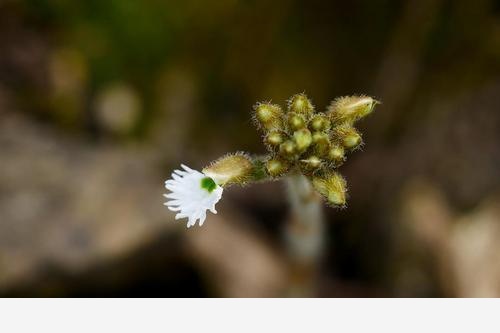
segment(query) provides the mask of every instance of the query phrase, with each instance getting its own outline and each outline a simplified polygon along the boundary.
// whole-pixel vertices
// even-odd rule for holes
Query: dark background
[[[210,215],[203,227],[186,230],[184,222],[173,222],[173,215],[163,207],[163,182],[181,162],[198,169],[227,152],[242,150],[254,153],[265,152],[259,135],[249,119],[253,103],[267,99],[282,104],[294,93],[306,92],[320,112],[337,96],[366,93],[382,101],[375,113],[360,123],[366,146],[351,156],[341,170],[350,185],[347,210],[326,209],[328,241],[313,295],[332,297],[431,297],[500,296],[500,2],[488,0],[411,0],[303,1],[227,0],[207,1],[113,0],[1,0],[0,5],[0,296],[284,296],[288,277],[282,230],[289,215],[284,186],[278,182],[228,189],[218,207],[219,215]]]

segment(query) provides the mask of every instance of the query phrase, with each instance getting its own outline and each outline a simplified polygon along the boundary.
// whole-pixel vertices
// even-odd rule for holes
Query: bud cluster
[[[291,171],[298,171],[310,178],[316,190],[326,198],[329,203],[336,206],[344,206],[346,198],[346,183],[340,174],[335,171],[345,160],[347,152],[352,151],[360,147],[363,143],[361,135],[354,127],[354,123],[372,112],[378,102],[369,96],[352,96],[339,98],[333,101],[324,113],[315,112],[314,106],[305,94],[296,94],[289,99],[286,112],[278,105],[267,103],[258,103],[254,108],[254,120],[264,134],[264,141],[269,152],[269,156],[266,160],[265,169],[268,175],[274,178],[280,177]]]
[[[200,172],[181,164],[182,169],[174,170],[171,178],[164,183],[169,193],[163,195],[169,200],[164,203],[171,211],[176,212],[175,219],[188,218],[188,227],[198,224],[203,225],[208,211],[216,213],[215,206],[222,196],[225,187],[235,184],[242,185],[268,179],[276,179],[290,173],[294,175],[292,179],[301,179],[301,184],[309,182],[302,176],[296,177],[298,173],[307,177],[315,190],[324,197],[329,204],[340,207],[345,207],[347,190],[346,181],[336,170],[344,161],[346,153],[360,147],[363,141],[360,133],[354,128],[354,123],[372,112],[378,102],[370,97],[364,96],[353,96],[339,98],[332,102],[324,113],[314,111],[314,107],[305,94],[296,94],[289,99],[286,112],[278,105],[267,103],[258,103],[254,108],[254,120],[264,134],[264,142],[269,152],[266,156],[255,157],[239,152],[223,156],[206,167]],[[303,191],[303,187],[292,192]]]

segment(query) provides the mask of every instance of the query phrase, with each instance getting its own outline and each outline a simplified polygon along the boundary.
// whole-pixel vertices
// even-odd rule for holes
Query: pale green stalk
[[[313,188],[309,180],[303,175],[299,173],[293,173],[286,177],[287,189],[289,200],[291,207],[291,218],[286,227],[285,234],[290,263],[290,283],[288,291],[288,295],[294,297],[310,297],[315,296],[319,263],[323,251],[324,241],[324,217],[321,198]]]

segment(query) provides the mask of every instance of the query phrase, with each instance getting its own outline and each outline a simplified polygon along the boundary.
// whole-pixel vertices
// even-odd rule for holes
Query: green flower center
[[[209,177],[206,177],[201,179],[201,188],[205,189],[208,193],[212,193],[216,188],[217,186],[213,179]]]

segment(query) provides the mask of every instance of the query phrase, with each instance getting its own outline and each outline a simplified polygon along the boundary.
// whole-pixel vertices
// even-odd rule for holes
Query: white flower
[[[213,179],[198,171],[192,169],[184,165],[181,165],[184,170],[175,170],[172,174],[172,179],[165,181],[165,187],[172,192],[164,195],[167,199],[173,199],[164,203],[169,210],[177,212],[175,219],[188,218],[187,228],[194,226],[198,220],[201,227],[206,219],[206,211],[209,210],[216,215],[215,204],[221,199],[223,188],[216,184]]]

